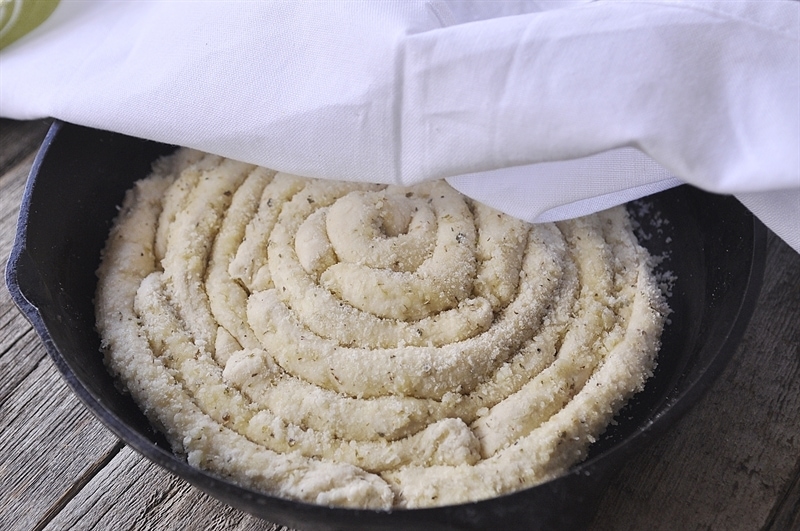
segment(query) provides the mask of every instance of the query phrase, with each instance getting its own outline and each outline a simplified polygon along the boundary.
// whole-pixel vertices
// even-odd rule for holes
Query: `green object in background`
[[[55,9],[60,0],[0,0],[0,49],[15,41],[42,23]]]

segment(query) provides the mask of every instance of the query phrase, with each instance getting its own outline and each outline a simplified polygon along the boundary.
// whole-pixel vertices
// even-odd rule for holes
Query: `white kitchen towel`
[[[686,182],[713,192],[733,194],[800,253],[800,1],[767,1],[355,1],[86,1],[62,0],[49,20],[0,52],[0,116],[23,119],[47,117],[195,148],[305,176],[407,184],[442,177],[468,195],[529,221],[550,221],[581,215]]]

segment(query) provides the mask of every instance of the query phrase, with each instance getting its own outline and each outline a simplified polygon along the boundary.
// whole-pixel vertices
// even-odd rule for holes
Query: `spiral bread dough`
[[[651,374],[667,309],[650,269],[647,253],[637,243],[623,207],[569,222],[529,225],[465,198],[441,180],[408,188],[305,179],[185,149],[157,162],[153,174],[128,192],[103,254],[96,300],[97,324],[107,365],[173,447],[192,464],[262,492],[324,505],[382,509],[452,504],[494,496],[555,478],[585,456],[588,447]]]

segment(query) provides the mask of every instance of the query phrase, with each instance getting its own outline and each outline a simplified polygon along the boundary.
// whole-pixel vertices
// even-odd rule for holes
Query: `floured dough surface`
[[[129,191],[104,249],[96,300],[97,323],[108,368],[173,445],[193,465],[269,494],[325,505],[382,509],[446,505],[496,496],[557,477],[582,458],[619,409],[652,373],[667,307],[650,271],[648,255],[637,243],[623,207],[558,224],[529,225],[467,199],[441,181],[405,188],[307,179],[184,149],[157,162],[153,174]]]

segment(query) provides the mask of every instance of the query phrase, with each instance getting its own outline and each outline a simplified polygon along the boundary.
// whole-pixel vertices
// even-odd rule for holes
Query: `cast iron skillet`
[[[15,242],[5,275],[13,300],[32,323],[67,382],[86,406],[114,433],[143,455],[224,502],[277,523],[306,530],[355,530],[578,529],[591,519],[606,483],[632,453],[676,421],[710,385],[733,354],[754,308],[763,275],[766,229],[733,198],[713,195],[685,186],[652,196],[631,207],[649,238],[644,242],[654,254],[669,253],[662,267],[677,276],[670,302],[673,312],[664,336],[656,374],[618,417],[617,421],[592,448],[588,459],[563,477],[538,486],[490,500],[437,508],[386,512],[329,508],[269,497],[234,485],[193,468],[172,454],[163,437],[154,432],[130,398],[118,392],[103,365],[93,319],[93,297],[100,251],[124,193],[134,181],[147,175],[155,158],[173,151],[174,147],[56,121],[49,132],[31,170],[21,209]]]

